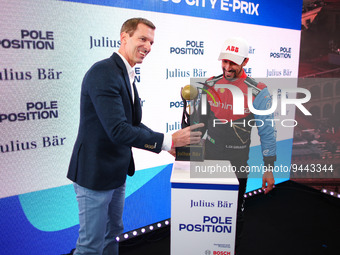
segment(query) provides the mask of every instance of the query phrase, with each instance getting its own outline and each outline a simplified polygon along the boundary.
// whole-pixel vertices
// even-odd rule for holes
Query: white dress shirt
[[[118,51],[117,53],[121,58],[123,61],[125,65],[129,76],[133,102],[134,102],[134,93],[133,84],[135,76],[135,72],[123,55],[121,55]],[[171,149],[172,143],[172,138],[171,134],[164,134],[164,137],[162,146],[162,150],[168,151]]]

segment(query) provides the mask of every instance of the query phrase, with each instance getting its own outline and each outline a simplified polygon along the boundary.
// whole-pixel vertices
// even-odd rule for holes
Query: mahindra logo
[[[311,98],[311,93],[307,89],[301,88],[285,88],[281,90],[282,95],[286,95],[286,93],[302,93],[306,96],[304,98],[292,99],[287,98],[284,96],[281,97],[281,115],[286,115],[286,109],[288,104],[293,104],[298,108],[306,115],[313,115],[301,104],[308,102]],[[241,89],[233,85],[223,84],[216,84],[215,87],[216,90],[220,88],[229,89],[232,94],[233,98],[233,105],[232,109],[234,115],[243,115],[245,110],[244,107],[244,95]],[[248,88],[247,99],[249,110],[253,113],[259,115],[268,115],[273,113],[277,109],[278,101],[278,91],[273,91],[272,101],[271,108],[264,110],[258,110],[253,107],[253,101],[252,88]],[[202,94],[202,103],[201,114],[206,116],[207,112],[207,94]],[[213,100],[217,103],[214,97]]]

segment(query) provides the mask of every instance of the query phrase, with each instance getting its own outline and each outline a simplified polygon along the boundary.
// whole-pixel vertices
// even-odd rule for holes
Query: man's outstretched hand
[[[203,132],[197,131],[192,131],[196,129],[204,126],[203,122],[198,124],[195,124],[179,130],[175,132],[172,136],[173,147],[180,147],[185,146],[191,144],[197,144],[201,141],[202,133]]]

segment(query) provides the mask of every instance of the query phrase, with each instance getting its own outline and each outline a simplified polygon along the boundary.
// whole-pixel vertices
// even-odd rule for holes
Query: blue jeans
[[[112,190],[102,191],[98,191],[85,188],[74,183],[74,187],[79,209],[79,235],[76,246],[75,254],[79,255],[83,254],[90,255],[118,255],[119,250],[119,246],[115,238],[122,233],[124,228],[122,218],[125,196],[125,183],[120,187]]]

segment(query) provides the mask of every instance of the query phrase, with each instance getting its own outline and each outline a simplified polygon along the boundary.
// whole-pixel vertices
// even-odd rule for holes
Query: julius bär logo
[[[226,51],[237,52],[235,53],[239,52],[239,48],[234,46],[230,46],[230,44],[226,49]]]
[[[105,36],[106,37],[102,36],[101,38],[97,38],[94,36],[90,36],[90,49],[95,48],[119,48],[121,44],[121,41],[119,40],[110,39],[109,37]]]

